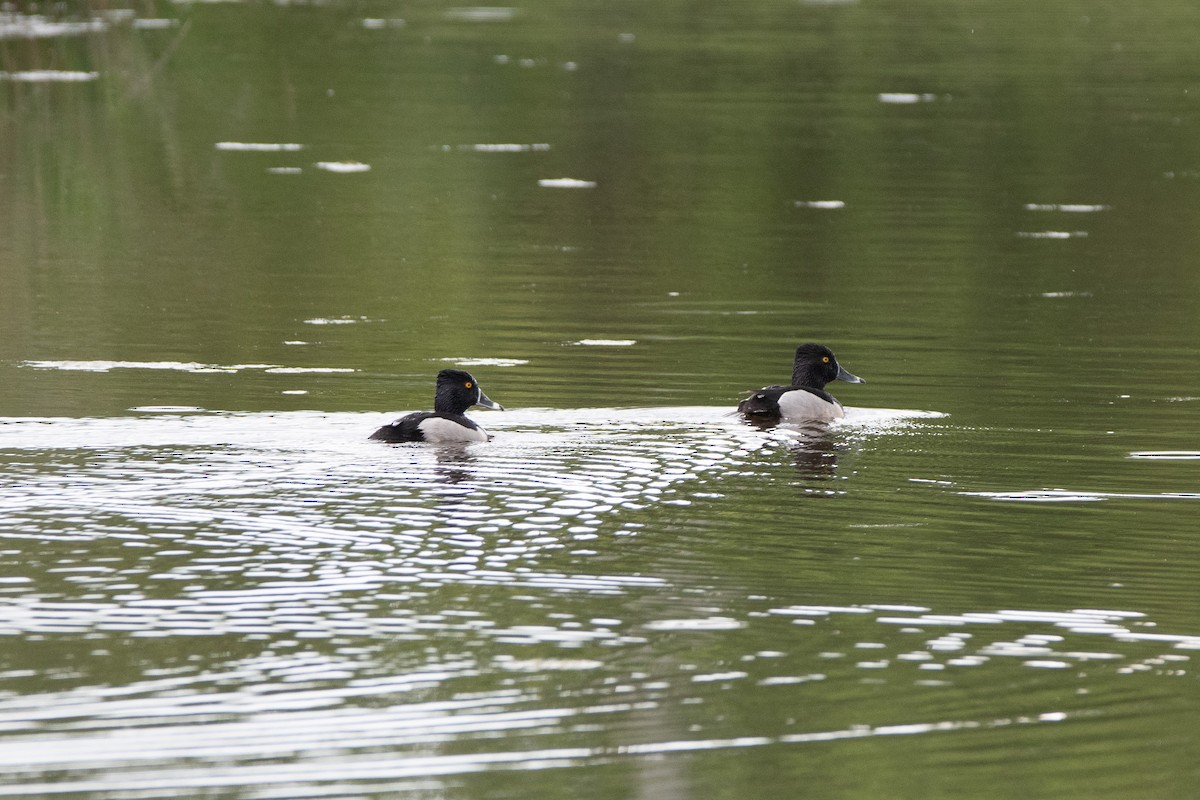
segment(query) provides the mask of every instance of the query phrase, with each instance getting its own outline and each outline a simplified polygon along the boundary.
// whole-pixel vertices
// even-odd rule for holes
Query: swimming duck
[[[473,376],[462,370],[446,369],[438,372],[433,412],[414,412],[376,430],[369,438],[387,442],[426,442],[435,443],[488,441],[491,437],[485,429],[463,414],[472,404],[501,411],[503,407],[486,396]]]
[[[865,381],[842,368],[831,350],[823,345],[808,343],[797,346],[790,386],[771,385],[755,391],[738,405],[738,412],[754,419],[794,421],[831,421],[844,417],[843,407],[833,396],[823,390],[826,384],[834,380],[841,380],[851,383],[865,383]]]

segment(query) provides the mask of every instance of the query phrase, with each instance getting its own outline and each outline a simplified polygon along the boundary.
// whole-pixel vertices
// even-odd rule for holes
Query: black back
[[[378,429],[368,439],[387,442],[422,442],[426,440],[423,432],[420,427],[421,423],[432,418],[440,418],[448,420],[469,429],[477,430],[480,426],[469,418],[461,414],[450,414],[434,412],[414,412]]]
[[[779,404],[780,397],[786,392],[795,391],[806,391],[830,403],[837,403],[836,399],[828,393],[820,389],[802,386],[787,386],[773,385],[757,390],[739,403],[737,408],[738,412],[749,416],[778,418],[781,412]]]
[[[434,416],[434,412],[414,412],[376,430],[368,439],[389,442],[405,442],[424,441],[424,436],[419,426],[421,422]]]

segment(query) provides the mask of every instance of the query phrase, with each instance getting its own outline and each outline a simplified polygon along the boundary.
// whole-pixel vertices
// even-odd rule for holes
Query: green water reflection
[[[419,699],[433,704],[480,697],[533,714],[568,709],[579,721],[383,745],[317,713],[305,722],[347,732],[347,783],[371,792],[512,797],[744,797],[806,790],[817,797],[1184,797],[1195,786],[1194,680],[1185,657],[1200,629],[1194,537],[1200,341],[1200,49],[1200,7],[1177,2],[752,2],[542,2],[492,9],[428,2],[94,4],[73,13],[0,10],[0,417],[56,417],[84,438],[83,419],[140,418],[148,405],[262,414],[244,427],[188,417],[161,433],[37,448],[18,431],[0,453],[8,529],[0,549],[6,603],[112,603],[93,629],[43,630],[14,610],[0,669],[14,759],[107,724],[101,699],[67,722],[39,723],[32,707],[65,708],[105,687],[149,698],[135,729],[155,713],[190,728],[154,680],[171,672],[232,675],[186,691],[254,695],[301,679],[259,664],[302,654],[326,672],[312,685],[337,696],[356,680],[451,666]],[[162,619],[113,635],[125,598],[188,599],[190,582],[227,593],[311,575],[307,558],[262,533],[291,534],[259,509],[345,535],[398,526],[391,513],[438,515],[455,485],[412,488],[384,450],[341,451],[397,411],[428,405],[435,371],[463,359],[516,418],[494,424],[501,455],[436,466],[502,509],[491,493],[515,474],[533,506],[574,469],[636,435],[613,470],[612,485],[670,482],[667,498],[647,491],[528,558],[547,582],[520,589],[452,583],[409,595],[381,579],[352,599],[308,608],[295,631],[159,637]],[[742,391],[786,378],[795,343],[823,340],[868,384],[837,389],[846,406],[943,412],[907,428],[839,433],[822,444],[753,446],[708,415],[679,414],[724,447],[711,472],[668,478],[708,453],[690,430],[573,410],[733,406]],[[964,638],[963,653],[997,658],[987,667],[901,672],[896,657],[940,635],[930,622],[919,636],[853,612],[804,627],[772,608],[907,605],[935,614],[1104,609],[1142,613],[1136,633],[1169,632],[1172,642],[1070,633],[1060,646],[1116,655],[1062,667],[1021,667]],[[94,777],[110,764],[82,743],[59,763],[14,762],[13,789]],[[506,640],[438,617],[479,611],[499,629],[578,622],[597,637],[580,643]],[[376,774],[356,759],[419,751],[445,757],[528,752],[519,772],[484,758]],[[317,447],[244,441],[275,412],[305,410]],[[136,503],[104,511],[108,494],[140,486],[150,507],[178,502],[166,473],[189,485],[180,518],[155,518]],[[963,623],[978,643],[1056,631],[1025,619]],[[224,706],[205,721],[242,724],[261,711],[269,732],[288,731],[287,707]],[[428,627],[343,631],[334,623],[358,612],[371,619],[430,614]],[[351,575],[379,567],[367,554],[314,537],[310,545]],[[167,759],[146,769],[183,796],[205,781]],[[312,760],[330,797],[339,775],[309,742],[278,762]],[[353,464],[369,465],[397,495],[398,513]],[[732,619],[729,629],[654,629],[655,623]],[[528,437],[569,437],[578,425],[592,437],[541,450]],[[78,491],[97,507],[67,508],[54,491]],[[648,580],[597,589],[585,580],[606,575]],[[139,788],[116,780],[90,790],[108,797]],[[252,777],[211,796],[253,796]],[[941,724],[946,730],[874,732],[873,727]],[[411,701],[407,688],[378,701],[386,709]],[[304,479],[272,486],[265,471]]]

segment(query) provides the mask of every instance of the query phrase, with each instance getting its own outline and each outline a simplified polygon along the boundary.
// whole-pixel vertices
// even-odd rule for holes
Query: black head
[[[438,372],[434,406],[434,412],[456,414],[462,414],[473,405],[477,405],[496,410],[503,410],[502,406],[488,398],[482,391],[478,383],[470,373],[454,369],[446,369]]]
[[[842,368],[831,350],[823,345],[812,343],[805,343],[796,348],[795,358],[791,385],[823,389],[826,384],[835,380],[841,380],[852,383],[864,383],[865,381]]]

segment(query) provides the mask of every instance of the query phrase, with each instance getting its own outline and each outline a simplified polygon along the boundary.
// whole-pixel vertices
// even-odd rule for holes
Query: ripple
[[[960,492],[965,496],[979,497],[1003,501],[1049,503],[1094,502],[1116,499],[1185,500],[1200,500],[1200,493],[1188,492],[1137,493],[1127,492],[1105,492],[1075,491],[1059,489],[1039,489],[1041,490],[980,492]]]

